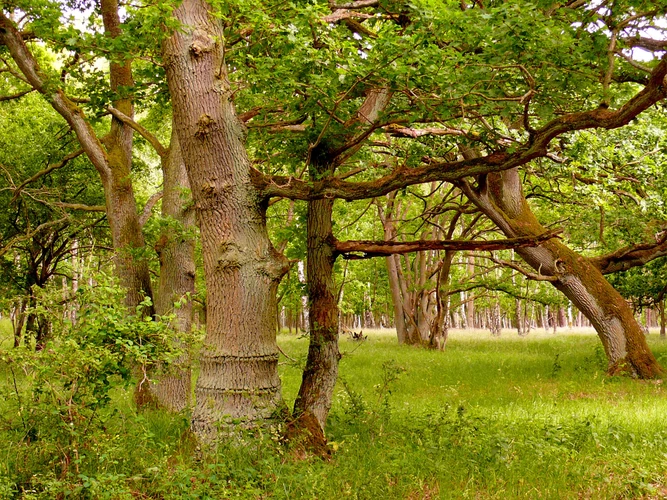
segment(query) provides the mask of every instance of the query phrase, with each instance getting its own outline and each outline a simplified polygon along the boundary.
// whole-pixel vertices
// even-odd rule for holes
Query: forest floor
[[[131,389],[117,391],[104,420],[104,426],[86,438],[66,467],[58,456],[60,443],[49,441],[45,431],[41,440],[12,428],[11,376],[0,379],[4,386],[0,414],[0,496],[20,498],[242,498],[319,499],[550,498],[667,498],[667,388],[659,381],[639,381],[624,377],[607,377],[601,344],[590,331],[547,333],[538,330],[523,338],[507,330],[497,339],[484,332],[452,332],[445,352],[397,345],[393,331],[365,331],[369,339],[359,342],[342,337],[340,376],[327,429],[332,455],[327,461],[284,447],[278,432],[267,432],[222,444],[216,452],[205,453],[184,436],[188,419],[153,411],[137,413],[131,404]],[[291,405],[297,393],[307,349],[307,338],[282,333],[277,340],[290,359],[281,356],[280,367],[285,400]],[[653,332],[648,341],[659,360],[667,366],[667,345]]]

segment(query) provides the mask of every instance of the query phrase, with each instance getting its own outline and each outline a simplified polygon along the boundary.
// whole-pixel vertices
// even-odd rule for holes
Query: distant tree
[[[640,310],[646,307],[658,309],[660,314],[660,336],[664,339],[666,335],[665,312],[665,296],[667,292],[667,259],[661,257],[642,266],[636,267],[610,275],[610,282],[625,298],[631,301],[636,309]]]

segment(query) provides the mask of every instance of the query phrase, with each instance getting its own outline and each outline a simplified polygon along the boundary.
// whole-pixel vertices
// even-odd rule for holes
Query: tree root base
[[[315,456],[324,459],[331,459],[331,450],[328,445],[323,431],[315,416],[311,413],[307,412],[288,422],[285,431],[284,439],[292,451],[294,458],[303,460],[311,456]]]

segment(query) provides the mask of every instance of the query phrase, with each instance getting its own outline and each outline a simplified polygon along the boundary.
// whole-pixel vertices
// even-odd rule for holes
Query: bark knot
[[[197,58],[208,52],[211,52],[215,46],[215,42],[213,38],[204,30],[196,29],[193,34],[193,40],[190,49],[193,55]]]
[[[566,273],[566,265],[564,261],[559,258],[554,261],[554,265],[557,273],[562,274]]]
[[[211,116],[205,113],[198,118],[197,124],[197,130],[194,135],[200,139],[204,139],[213,129],[213,125],[215,122]]]
[[[219,269],[234,268],[240,268],[248,259],[245,252],[235,243],[221,243],[219,247],[218,256],[217,260]]]

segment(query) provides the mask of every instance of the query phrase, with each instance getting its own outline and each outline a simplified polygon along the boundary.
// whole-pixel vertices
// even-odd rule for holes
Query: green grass
[[[454,498],[666,498],[667,494],[667,402],[664,384],[606,376],[600,343],[594,335],[535,332],[525,339],[506,331],[501,338],[491,338],[486,332],[453,332],[445,352],[397,346],[392,332],[370,332],[367,342],[341,341],[340,377],[326,433],[335,451],[330,461],[300,456],[282,446],[277,432],[223,443],[216,453],[203,453],[183,434],[188,421],[158,412],[136,413],[127,392],[118,390],[112,409],[104,415],[106,429],[91,437],[80,458],[79,472],[65,472],[45,458],[52,443],[27,440],[7,423],[12,417],[5,417],[0,432],[0,496],[4,480],[6,496],[33,498],[54,498],[69,491],[71,498],[251,498],[388,499]],[[280,367],[285,400],[291,405],[297,393],[307,349],[307,339],[283,334],[277,341],[295,363],[281,356]],[[657,356],[667,362],[667,345],[651,334],[649,341]],[[7,391],[1,407],[5,415],[12,408],[11,391]]]
[[[14,341],[12,324],[10,318],[0,318],[0,348],[7,348],[12,346]]]

